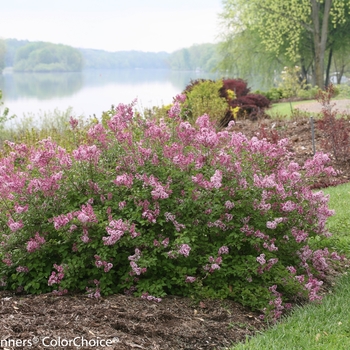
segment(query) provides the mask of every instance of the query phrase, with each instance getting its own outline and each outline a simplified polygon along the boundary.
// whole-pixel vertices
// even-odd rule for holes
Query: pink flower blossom
[[[161,298],[157,298],[151,295],[150,295],[146,292],[147,293],[143,293],[141,297],[143,299],[145,299],[149,301],[161,302],[162,300]]]
[[[222,171],[218,170],[216,170],[214,174],[210,179],[211,183],[213,184],[214,188],[220,188],[222,185]]]
[[[84,224],[89,222],[93,223],[97,223],[98,221],[96,216],[91,205],[91,204],[88,203],[87,205],[82,205],[81,209],[82,210],[77,213],[77,219]]]
[[[118,203],[118,206],[120,210],[124,209],[126,205],[126,201],[122,201]]]
[[[227,210],[228,209],[229,210],[234,208],[235,204],[232,202],[228,200],[228,201],[225,202],[225,206]]]
[[[156,200],[159,199],[165,199],[169,197],[169,195],[165,190],[163,186],[159,184],[157,184],[153,190],[151,192],[152,198]]]
[[[181,244],[180,249],[179,248],[178,253],[185,256],[186,257],[188,257],[190,252],[191,248],[189,245],[185,244]]]
[[[175,96],[174,100],[180,102],[180,103],[184,103],[185,102],[187,97],[186,94],[179,94]]]
[[[106,273],[110,271],[113,267],[113,264],[111,263],[106,263],[105,261],[104,267],[105,265],[104,269],[104,273],[105,271]]]
[[[230,253],[229,252],[229,248],[227,246],[223,246],[221,247],[220,247],[218,251],[218,255],[222,255]]]
[[[102,237],[102,239],[105,243],[103,244],[108,245],[114,245],[124,234],[128,229],[128,225],[121,220],[123,219],[118,219],[120,220],[113,220],[109,222],[109,226],[105,228],[107,232],[109,236],[110,237]]]
[[[291,274],[296,274],[297,271],[296,270],[293,266],[288,266],[287,269]]]
[[[168,116],[173,119],[175,119],[180,115],[181,109],[179,102],[176,101],[170,109],[168,113]]]
[[[17,272],[22,272],[26,273],[30,271],[29,270],[28,267],[22,266],[18,266],[16,269]]]
[[[186,276],[185,282],[188,283],[194,283],[196,281],[196,277],[188,276]]]
[[[18,231],[19,229],[23,228],[24,224],[23,224],[22,220],[21,220],[17,222],[15,222],[11,217],[9,221],[8,220],[8,225],[11,231],[14,232]]]
[[[74,150],[73,153],[74,158],[78,161],[86,161],[94,163],[95,165],[98,163],[101,152],[97,147],[96,145],[89,146],[85,145],[81,145],[78,149]]]
[[[296,209],[297,207],[296,203],[293,202],[289,200],[290,201],[288,201],[284,203],[282,203],[281,207],[282,211],[289,212],[290,212]]]
[[[273,221],[267,221],[266,226],[267,228],[271,229],[275,229],[277,226],[277,222]]]
[[[98,141],[102,144],[103,147],[106,147],[107,143],[107,133],[104,127],[99,123],[90,128],[87,133],[89,138],[93,141],[97,140]]]
[[[71,126],[71,127],[73,130],[77,127],[79,122],[78,119],[74,118],[71,116],[69,122]]]
[[[62,214],[58,216],[53,218],[54,226],[56,230],[57,230],[66,225],[73,219],[73,215],[66,215]]]
[[[15,209],[16,213],[21,214],[19,213],[23,213],[27,211],[28,211],[28,204],[24,206],[21,206],[17,204],[15,204]]]
[[[161,243],[164,247],[165,248],[168,246],[169,242],[169,238],[168,237],[164,239]]]
[[[219,270],[220,268],[221,267],[217,264],[215,263],[211,265],[209,271],[211,273],[216,270]]]
[[[342,258],[336,253],[338,252],[332,252],[331,255],[331,259],[336,260],[342,260]]]
[[[54,284],[60,284],[62,279],[64,278],[64,273],[63,266],[54,264],[54,268],[56,269],[58,273],[57,274],[54,270],[51,274],[48,281],[48,285],[50,286]]]
[[[296,242],[299,243],[304,241],[308,238],[308,234],[302,230],[298,230],[297,228],[293,227],[291,231],[292,234],[295,239]]]
[[[45,243],[45,238],[40,236],[38,232],[37,232],[34,237],[35,238],[30,238],[30,239],[27,243],[27,251],[31,253],[37,251],[35,250],[39,250],[41,245]]]
[[[261,255],[256,258],[256,259],[259,264],[264,265],[266,262],[265,258],[265,254],[259,254]]]
[[[118,186],[125,186],[129,188],[131,188],[133,184],[133,176],[134,175],[125,173],[126,174],[120,175],[119,174],[113,182]]]
[[[90,241],[90,239],[87,233],[84,234],[80,236],[81,241],[85,243],[89,243]]]

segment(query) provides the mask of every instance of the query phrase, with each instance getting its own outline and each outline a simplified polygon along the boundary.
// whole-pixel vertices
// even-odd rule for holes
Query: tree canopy
[[[43,72],[54,71],[58,72],[69,71],[80,71],[83,66],[83,59],[81,53],[76,49],[66,45],[41,42],[32,42],[20,48],[16,51],[14,62],[14,71],[37,72]]]
[[[219,62],[218,50],[218,45],[214,44],[206,43],[207,44],[194,45],[188,48],[184,48],[176,51],[171,54],[168,59],[169,64],[171,69],[176,70],[193,70],[200,69],[209,72],[215,69]]]
[[[124,51],[110,52],[102,50],[88,49],[79,49],[84,59],[84,67],[86,68],[122,69],[145,68],[152,68],[156,69],[163,68],[169,68],[166,60],[169,56],[169,54],[165,52],[153,53],[155,52],[129,51]]]
[[[226,31],[232,35],[238,35],[248,30],[256,34],[260,39],[266,52],[271,52],[277,57],[283,56],[285,61],[301,63],[302,71],[306,78],[312,77],[310,82],[321,87],[325,85],[325,76],[326,64],[331,62],[332,55],[344,38],[350,35],[348,28],[350,19],[350,0],[263,0],[223,0],[224,10],[221,16],[226,26]]]

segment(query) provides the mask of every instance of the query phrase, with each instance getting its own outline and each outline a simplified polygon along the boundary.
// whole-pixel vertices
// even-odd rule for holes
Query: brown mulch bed
[[[0,300],[0,327],[1,339],[40,340],[35,345],[34,349],[45,349],[45,345],[60,338],[68,340],[78,337],[88,340],[95,340],[102,339],[110,341],[110,346],[96,348],[101,349],[175,349],[224,349],[229,347],[232,343],[244,340],[247,335],[253,335],[256,330],[265,328],[265,324],[258,318],[258,314],[254,313],[231,301],[204,301],[198,304],[187,298],[169,297],[165,298],[159,303],[150,302],[144,299],[121,295],[105,297],[100,300],[92,299],[82,296],[69,296],[59,297],[47,294],[36,296],[31,295],[22,297],[3,294]],[[77,349],[73,346],[58,347],[54,349]],[[61,346],[66,344],[61,341]]]
[[[82,349],[160,349],[229,349],[232,344],[242,340],[267,327],[265,323],[259,319],[259,314],[251,311],[232,301],[227,300],[223,301],[204,300],[199,303],[187,298],[173,297],[165,297],[160,304],[124,295],[115,295],[101,298],[100,300],[90,299],[83,295],[75,295],[59,297],[49,294],[35,296],[31,295],[14,295],[6,291],[0,293],[0,349],[78,349],[73,344],[66,345],[76,337],[76,343],[84,339],[86,345]],[[290,150],[296,153],[293,159],[301,163],[313,155],[309,117],[300,117],[289,121],[279,121],[271,119],[263,119],[253,122],[246,120],[238,121],[234,128],[250,137],[256,135],[273,137],[277,135],[290,139]],[[350,181],[350,170],[348,162],[339,163],[332,159],[332,165],[342,173],[335,179],[323,179],[324,184],[333,184]],[[316,151],[322,151],[322,134],[316,129]],[[92,346],[102,340],[105,342],[109,339],[109,346]],[[18,345],[14,346],[10,342],[18,340]],[[19,346],[25,339],[27,343],[25,346]],[[27,346],[30,340],[34,346]],[[50,343],[54,346],[44,346]]]

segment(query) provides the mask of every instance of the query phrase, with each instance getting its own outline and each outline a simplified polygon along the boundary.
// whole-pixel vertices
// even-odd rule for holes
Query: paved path
[[[322,107],[320,103],[316,101],[317,102],[313,101],[312,102],[308,102],[294,105],[294,108],[313,113],[317,113],[321,112]],[[331,105],[333,110],[337,110],[341,113],[343,113],[350,114],[350,99],[345,99],[341,100],[335,100],[331,101]]]

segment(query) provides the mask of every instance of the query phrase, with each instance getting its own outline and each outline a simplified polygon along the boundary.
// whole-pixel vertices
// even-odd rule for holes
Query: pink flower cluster
[[[186,276],[185,282],[188,283],[194,283],[196,281],[196,277],[188,276]]]
[[[73,157],[78,161],[85,161],[93,163],[95,166],[98,163],[101,152],[97,147],[96,145],[89,146],[85,145],[80,145],[79,148],[73,151]]]
[[[7,266],[11,266],[13,262],[12,261],[12,254],[10,253],[6,253],[5,256],[6,257],[2,259],[2,262],[6,264]]]
[[[54,263],[54,267],[58,273],[57,274],[54,270],[51,274],[48,281],[48,285],[50,286],[54,284],[60,284],[62,280],[64,277],[64,270],[63,266],[55,264]]]
[[[179,102],[176,101],[170,109],[168,113],[168,115],[170,118],[175,119],[180,116],[181,108]]]
[[[54,227],[57,231],[58,230],[62,227],[68,224],[75,216],[75,214],[73,213],[69,213],[65,214],[62,214],[52,219],[54,223]]]
[[[282,298],[282,294],[278,292],[277,291],[277,285],[272,285],[274,286],[269,287],[269,291],[271,292],[273,296],[273,301],[272,299],[269,303],[272,307],[273,316],[272,317],[273,321],[275,321],[280,318],[285,307],[283,304]]]
[[[278,262],[278,258],[270,258],[267,262],[265,254],[261,253],[256,259],[256,261],[263,266],[259,266],[258,270],[257,270],[260,275],[266,271],[269,271],[272,267],[274,265]]]
[[[144,299],[145,299],[149,301],[161,302],[163,300],[160,298],[158,298],[151,295],[148,295],[150,294],[146,292],[142,294],[141,298]]]
[[[182,230],[180,229],[184,229],[187,227],[184,225],[179,223],[175,220],[176,218],[176,216],[175,215],[168,212],[167,211],[164,215],[166,219],[167,222],[171,221],[174,225],[177,232],[179,232]]]
[[[28,267],[24,266],[18,266],[16,269],[17,272],[22,272],[26,273],[29,272],[29,271]]]
[[[272,229],[276,229],[278,224],[282,222],[283,222],[284,219],[281,216],[280,218],[276,218],[272,221],[267,221],[266,226],[267,228]]]
[[[191,247],[187,244],[181,244],[178,250],[178,253],[186,257],[188,257],[191,250]]]
[[[15,232],[24,227],[23,221],[21,220],[17,222],[15,222],[11,217],[7,223],[9,227],[12,232]]]
[[[105,245],[113,245],[123,236],[125,232],[129,230],[129,224],[122,221],[124,220],[120,219],[118,220],[113,220],[109,222],[109,226],[106,227],[106,230],[109,236],[105,237],[102,237],[102,241],[103,240]]]
[[[72,129],[72,130],[76,129],[76,126],[77,128],[79,122],[78,119],[74,118],[71,116],[69,122]]]
[[[160,208],[158,203],[156,201],[154,204],[154,210],[150,209],[151,203],[147,200],[143,200],[145,201],[140,200],[137,205],[141,207],[142,207],[143,211],[142,213],[142,217],[147,219],[150,223],[156,223],[157,221],[157,219],[160,213]]]
[[[229,254],[229,248],[227,246],[223,246],[219,248],[218,253],[219,257],[221,255]]]
[[[99,280],[95,279],[94,278],[93,282],[95,285],[95,289],[87,287],[86,286],[87,296],[90,298],[94,298],[99,299],[101,296],[101,289],[99,288],[100,282]]]
[[[140,259],[141,255],[141,251],[137,248],[135,250],[135,254],[128,257],[128,260],[130,260],[130,265],[132,269],[129,274],[132,276],[133,275],[140,275],[147,272],[147,268],[142,268],[138,266],[136,262]]]
[[[93,209],[91,205],[89,203],[86,205],[82,205],[81,210],[76,213],[75,214],[80,222],[84,224],[89,223],[97,223],[98,221]]]
[[[28,204],[24,205],[26,206],[21,206],[16,203],[15,206],[15,212],[18,214],[23,213],[28,211]]]
[[[104,272],[108,272],[113,268],[113,264],[106,261],[101,260],[101,257],[97,255],[94,255],[95,260],[95,264],[97,268],[104,267]]]
[[[163,240],[164,241],[159,242],[159,241],[155,239],[153,243],[155,247],[161,246],[160,245],[161,243],[164,247],[165,249],[169,244],[169,239],[168,237]]]
[[[208,259],[211,264],[207,264],[204,266],[203,267],[204,270],[210,272],[208,273],[212,273],[216,270],[219,270],[222,262],[223,261],[221,256],[220,255],[224,254],[228,254],[228,249],[226,246],[222,246],[224,247],[219,248],[219,256],[216,258],[215,258],[211,256],[210,255]]]
[[[92,142],[98,141],[104,148],[106,148],[108,143],[107,138],[107,133],[104,127],[99,123],[95,125],[94,125],[88,130],[87,134],[89,138]]]
[[[134,175],[125,173],[126,174],[118,175],[116,178],[113,182],[114,183],[118,186],[126,186],[127,188],[131,188],[133,184],[133,176]]]
[[[66,289],[62,289],[60,286],[58,290],[53,290],[52,293],[53,294],[57,296],[61,296],[67,294],[68,292],[68,290]]]
[[[147,268],[143,268],[139,267],[135,261],[132,261],[131,260],[130,265],[132,269],[132,271],[128,274],[133,275],[140,275],[147,272]]]
[[[34,237],[35,238],[31,238],[27,243],[27,247],[26,248],[29,253],[35,252],[41,248],[39,247],[45,243],[45,238],[40,236],[38,232],[37,232]]]

